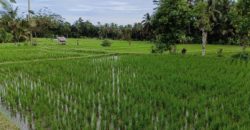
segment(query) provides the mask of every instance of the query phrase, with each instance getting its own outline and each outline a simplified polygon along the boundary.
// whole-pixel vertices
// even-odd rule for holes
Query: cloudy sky
[[[89,20],[92,22],[96,23],[99,21],[103,23],[109,22],[107,23],[114,22],[120,24],[132,24],[132,23],[141,21],[144,14],[148,12],[152,14],[154,6],[152,0],[31,0],[32,6],[32,10],[37,11],[42,8],[47,7],[53,12],[61,15],[68,21],[72,23],[80,17],[81,17],[85,20]],[[16,0],[18,4],[16,4],[21,12],[26,12],[27,8],[27,1],[29,0]]]

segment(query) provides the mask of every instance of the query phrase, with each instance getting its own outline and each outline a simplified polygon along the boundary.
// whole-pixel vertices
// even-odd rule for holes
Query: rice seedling
[[[30,129],[132,129],[234,129],[247,128],[250,121],[249,114],[249,87],[250,83],[248,79],[250,67],[247,63],[240,61],[232,61],[228,59],[214,58],[204,58],[192,56],[183,57],[181,56],[153,56],[145,55],[143,56],[116,56],[103,58],[89,59],[81,59],[68,62],[66,61],[58,61],[16,65],[2,66],[0,75],[1,87],[0,93],[3,103],[14,113],[20,113],[24,118],[27,118],[30,125]]]

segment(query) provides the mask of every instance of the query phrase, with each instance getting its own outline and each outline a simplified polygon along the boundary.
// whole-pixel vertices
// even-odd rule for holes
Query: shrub
[[[104,40],[101,45],[101,46],[106,47],[110,47],[112,43],[110,43],[112,42],[108,40]]]
[[[28,46],[28,42],[24,42],[23,46],[24,44],[24,46]]]
[[[156,47],[152,46],[151,49],[152,47],[151,52],[152,53],[157,53],[157,51]]]
[[[166,35],[158,35],[155,41],[157,51],[158,49],[159,51],[159,52],[163,53],[165,51],[171,51],[172,49],[172,45],[173,45],[175,44],[171,44],[171,40],[170,42]]]
[[[177,53],[177,49],[175,45],[171,45],[170,48],[170,53],[172,54],[176,54]]]
[[[237,54],[236,54],[232,56],[232,58],[241,60],[248,61],[250,58],[249,54],[246,52],[242,52]]]
[[[150,52],[155,53],[162,53],[168,50],[166,45],[164,44],[156,44],[156,46],[152,47],[152,51]]]
[[[185,55],[187,51],[186,47],[185,49],[184,47],[181,52],[184,56]]]
[[[217,56],[219,57],[223,57],[223,49],[219,49],[217,52]]]
[[[5,31],[6,30],[1,29],[0,32],[0,42],[4,43],[9,42],[11,42],[13,39],[13,35],[12,34]]]
[[[32,40],[32,44],[33,46],[37,46],[38,44],[36,40]]]

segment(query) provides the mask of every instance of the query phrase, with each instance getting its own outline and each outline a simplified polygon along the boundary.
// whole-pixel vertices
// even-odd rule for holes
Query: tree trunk
[[[38,33],[34,32],[35,36],[35,38],[37,38],[37,34]]]
[[[242,48],[242,52],[245,53],[247,48],[247,43],[248,41],[247,36],[243,36],[241,39]]]
[[[32,39],[33,41],[33,35],[31,31],[30,38],[30,42],[31,46],[33,43]]]
[[[202,56],[205,56],[206,55],[206,51],[207,37],[208,33],[206,32],[204,28],[202,28]]]
[[[176,54],[177,53],[177,49],[176,45],[171,45],[171,50],[169,51],[173,54]]]

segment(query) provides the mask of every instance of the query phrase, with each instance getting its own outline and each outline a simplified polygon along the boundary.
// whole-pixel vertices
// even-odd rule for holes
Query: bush
[[[219,57],[223,57],[223,49],[219,49],[217,52],[217,56]]]
[[[36,40],[32,40],[32,44],[33,46],[37,46],[38,44]]]
[[[177,54],[177,49],[175,45],[171,45],[170,48],[170,54]]]
[[[237,54],[236,54],[232,56],[232,58],[246,61],[250,60],[250,57],[248,53],[246,52],[242,52]]]
[[[23,46],[24,44],[24,46],[28,46],[28,42],[24,42]]]
[[[158,51],[156,47],[152,46],[151,49],[152,47],[151,52],[152,53],[157,53]]]
[[[184,56],[187,52],[187,49],[185,48],[183,48],[181,52]]]
[[[13,39],[13,35],[12,34],[5,31],[6,30],[1,29],[0,32],[0,42],[2,43],[11,42]]]
[[[112,42],[108,40],[104,40],[101,45],[101,46],[106,47],[110,47],[112,43],[110,43]]]
[[[155,44],[157,45],[152,47],[152,51],[150,52],[155,53],[162,53],[168,50],[168,46],[167,48],[166,44]]]

